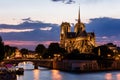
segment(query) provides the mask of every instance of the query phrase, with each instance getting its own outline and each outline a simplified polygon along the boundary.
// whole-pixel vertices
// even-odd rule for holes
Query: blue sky
[[[105,17],[109,17],[120,18],[120,8],[119,10],[120,4],[120,0],[74,0],[75,2],[76,3],[69,4],[65,4],[65,3],[70,0],[65,0],[64,4],[63,1],[63,0],[56,1],[48,0],[0,0],[0,23],[6,23],[13,24],[20,23],[22,18],[23,19],[29,17],[30,17],[34,20],[38,20],[46,22],[56,23],[60,23],[59,24],[63,21],[67,21],[76,23],[75,22],[76,17],[77,19],[77,13],[79,4],[80,4],[81,10],[81,19],[85,22],[86,22],[91,18]]]
[[[37,44],[44,43],[45,46],[49,45],[49,43],[54,42],[59,42],[59,33],[60,27],[59,27],[61,23],[66,21],[75,24],[78,16],[79,3],[80,4],[81,18],[82,22],[84,22],[86,26],[87,31],[89,32],[94,31],[96,34],[96,39],[97,43],[102,43],[113,42],[117,45],[120,46],[120,36],[119,32],[120,26],[120,0],[0,0],[0,34],[2,37],[4,41],[4,43],[9,45],[16,46],[20,48],[24,48],[23,47],[34,50],[34,49]]]

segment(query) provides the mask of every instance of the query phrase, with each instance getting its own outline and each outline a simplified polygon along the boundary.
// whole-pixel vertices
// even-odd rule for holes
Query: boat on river
[[[18,67],[17,69],[16,67],[16,74],[19,75],[23,75],[24,73],[24,69],[22,67]]]

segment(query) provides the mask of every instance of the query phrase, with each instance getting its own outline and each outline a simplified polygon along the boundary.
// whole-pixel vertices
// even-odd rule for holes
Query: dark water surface
[[[23,66],[23,64],[21,65],[25,68],[24,75],[20,75],[18,76],[17,74],[17,80],[120,80],[120,71],[111,71],[105,72],[91,73],[76,74],[72,73],[64,72],[57,70],[51,70],[41,67],[38,68],[40,69],[32,69],[35,67],[30,63],[25,63]]]

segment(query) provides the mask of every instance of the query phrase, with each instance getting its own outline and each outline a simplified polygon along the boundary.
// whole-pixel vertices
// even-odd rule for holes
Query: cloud
[[[59,42],[57,41],[48,41],[50,40],[46,41],[23,41],[11,40],[7,41],[9,40],[5,40],[4,43],[5,45],[16,46],[21,49],[22,48],[27,48],[31,50],[35,50],[35,48],[38,44],[42,44],[47,48],[48,47],[50,43],[55,42]]]
[[[96,37],[97,41],[97,43],[101,44],[111,42],[116,43],[113,41],[119,41],[120,39],[120,31],[119,33],[120,27],[120,19],[108,18],[109,17],[104,17],[102,18],[98,18],[90,19],[90,23],[85,24],[86,26],[87,31],[94,31],[96,35],[97,39]],[[119,45],[120,47],[120,43],[118,43]]]
[[[52,28],[53,27],[43,27],[45,28],[40,28],[40,30],[50,31]]]
[[[22,19],[23,22],[34,23],[41,23],[41,21],[34,21],[30,19],[32,18],[29,17],[27,18]]]
[[[17,32],[15,33],[22,32],[29,32],[35,30],[33,29],[7,29],[1,28],[0,31],[0,33],[6,33]]]
[[[106,36],[101,37],[104,39],[105,39],[109,38]]]
[[[81,2],[86,3],[97,3],[102,2],[107,0],[80,0]]]
[[[63,0],[51,0],[53,1],[57,1],[55,2],[60,1],[65,1]]]
[[[50,42],[55,41],[59,42],[60,34],[60,25],[49,23],[43,23],[45,22],[31,20],[30,18],[27,18],[23,20],[23,23],[16,25],[0,24],[0,34],[5,42],[6,44],[6,42],[12,45],[18,45],[20,47],[26,47],[31,49],[35,47],[38,43],[44,43],[46,45]],[[98,18],[90,19],[90,21],[89,23],[85,23],[87,32],[91,32],[94,31],[96,35],[96,39],[97,43],[102,44],[110,42],[112,42],[118,45],[120,45],[120,31],[119,33],[120,27],[120,19],[108,18],[109,17],[104,17],[102,18]],[[70,28],[74,29],[73,27]],[[72,31],[74,31],[73,29]]]
[[[45,22],[31,20],[30,18],[26,18],[21,20],[23,20],[23,21],[22,23],[15,25],[4,24],[0,24],[0,33],[4,41],[5,40],[18,40],[22,41],[20,40],[29,41],[41,41],[54,40],[52,41],[57,40],[59,40],[59,35],[60,29],[59,25],[50,23],[43,23]]]
[[[104,17],[102,18],[98,18],[90,19],[90,23],[86,24],[87,31],[94,31],[95,32],[97,36],[110,36],[108,37],[113,36],[115,36],[113,35],[118,36],[120,34],[119,29],[120,31],[120,19],[108,18],[109,17]]]
[[[66,4],[72,4],[76,2],[73,0],[51,0],[54,2],[62,2]]]
[[[52,0],[50,1],[57,2],[61,2],[67,4],[71,4],[76,3],[81,4],[79,3],[87,4],[91,4],[102,3],[106,1],[107,0]],[[114,0],[110,0],[112,1]],[[116,1],[117,1],[118,0],[116,0]]]

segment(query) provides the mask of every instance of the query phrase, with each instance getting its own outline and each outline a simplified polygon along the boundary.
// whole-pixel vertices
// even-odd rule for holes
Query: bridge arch
[[[43,59],[45,60],[37,59],[7,59],[2,62],[5,64],[14,64],[12,65],[17,66],[19,63],[24,62],[28,62],[29,61],[33,63],[34,67],[34,69],[38,69],[38,65],[39,66],[50,68],[53,68],[53,60],[49,59]]]
[[[30,62],[34,65],[34,69],[38,69],[39,63],[40,65],[40,60],[36,60],[24,59],[25,60],[21,59],[15,59],[13,60],[5,60],[3,61],[5,65],[6,64],[14,64],[12,65],[17,66],[21,63],[26,62]]]

